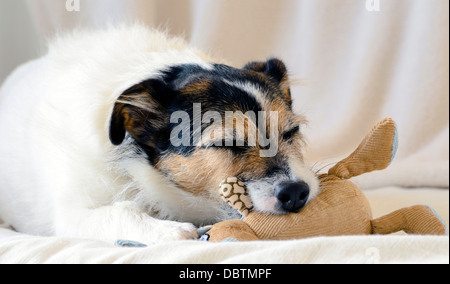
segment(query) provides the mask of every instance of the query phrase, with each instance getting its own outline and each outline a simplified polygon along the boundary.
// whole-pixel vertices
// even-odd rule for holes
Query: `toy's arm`
[[[241,241],[248,241],[259,240],[259,239],[251,228],[244,222],[240,220],[227,220],[229,221],[224,221],[214,225],[211,230],[207,231],[205,235],[203,235],[202,239],[212,242],[219,242],[228,240]]]
[[[448,229],[442,219],[434,210],[429,207],[420,205],[410,207],[401,209],[379,218],[372,221],[372,234],[388,234],[403,231],[409,234],[436,235],[444,235],[448,234]]]
[[[255,233],[248,224],[241,220],[228,220],[216,224],[201,237],[202,240],[214,242],[227,241],[231,240],[236,241],[246,241],[257,240],[259,239]],[[251,199],[246,190],[244,183],[235,177],[229,177],[222,182],[219,187],[219,192],[223,200],[240,212],[243,217],[247,216],[253,208]]]
[[[229,177],[222,182],[219,187],[219,192],[223,200],[238,211],[242,216],[246,217],[253,208],[252,202],[250,197],[248,194],[244,183],[235,177]]]

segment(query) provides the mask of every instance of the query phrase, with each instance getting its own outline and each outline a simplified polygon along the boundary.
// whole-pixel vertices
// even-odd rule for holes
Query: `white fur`
[[[164,33],[149,30],[139,25],[129,27],[121,27],[104,31],[78,31],[55,40],[46,56],[18,68],[5,83],[0,93],[0,217],[21,232],[42,235],[75,236],[110,240],[119,239],[130,239],[147,243],[167,240],[196,238],[196,230],[193,225],[176,221],[198,223],[200,217],[224,214],[212,203],[204,199],[200,210],[192,195],[165,184],[150,167],[140,167],[141,161],[132,158],[119,160],[108,136],[109,121],[114,102],[123,91],[135,84],[152,77],[157,77],[160,71],[173,64],[194,63],[210,68],[204,56],[179,39],[167,38]],[[165,221],[151,217],[146,212],[154,212]]]

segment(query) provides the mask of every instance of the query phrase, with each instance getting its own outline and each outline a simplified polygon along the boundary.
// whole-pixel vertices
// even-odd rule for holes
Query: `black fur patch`
[[[300,128],[301,127],[297,126],[293,128],[282,134],[282,138],[284,141],[288,141],[292,139],[298,132],[299,134]]]

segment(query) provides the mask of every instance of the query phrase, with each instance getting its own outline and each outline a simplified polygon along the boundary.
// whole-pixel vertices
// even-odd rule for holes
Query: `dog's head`
[[[195,195],[209,198],[218,196],[218,185],[225,178],[231,176],[237,177],[245,182],[257,210],[275,213],[297,212],[310,200],[318,194],[319,186],[317,178],[303,163],[302,149],[304,145],[301,128],[305,121],[304,117],[295,115],[292,110],[292,104],[287,72],[285,65],[279,59],[271,59],[266,62],[253,62],[240,69],[213,63],[207,68],[189,64],[173,66],[161,72],[160,77],[142,82],[125,91],[119,98],[114,107],[110,129],[110,139],[113,144],[120,145],[126,139],[137,146],[137,152],[145,156],[151,166],[161,173],[165,179],[180,189]]]

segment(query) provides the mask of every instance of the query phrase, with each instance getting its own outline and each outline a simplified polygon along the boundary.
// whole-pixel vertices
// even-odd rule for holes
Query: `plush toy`
[[[388,234],[401,231],[411,234],[425,234],[440,235],[449,234],[446,225],[435,211],[427,206],[419,205],[401,209],[379,218],[373,220],[371,207],[362,191],[353,183],[349,179],[356,176],[376,170],[383,170],[391,163],[397,148],[397,136],[395,123],[392,119],[386,118],[375,126],[353,153],[330,169],[327,174],[318,175],[321,185],[321,193],[297,213],[282,215],[263,213],[252,210],[251,200],[245,189],[245,185],[235,177],[228,178],[220,185],[221,197],[242,214],[243,220],[229,220],[216,224],[200,238],[204,240],[208,240],[213,242],[226,241],[275,240],[294,239],[318,236],[354,235],[371,234]]]

